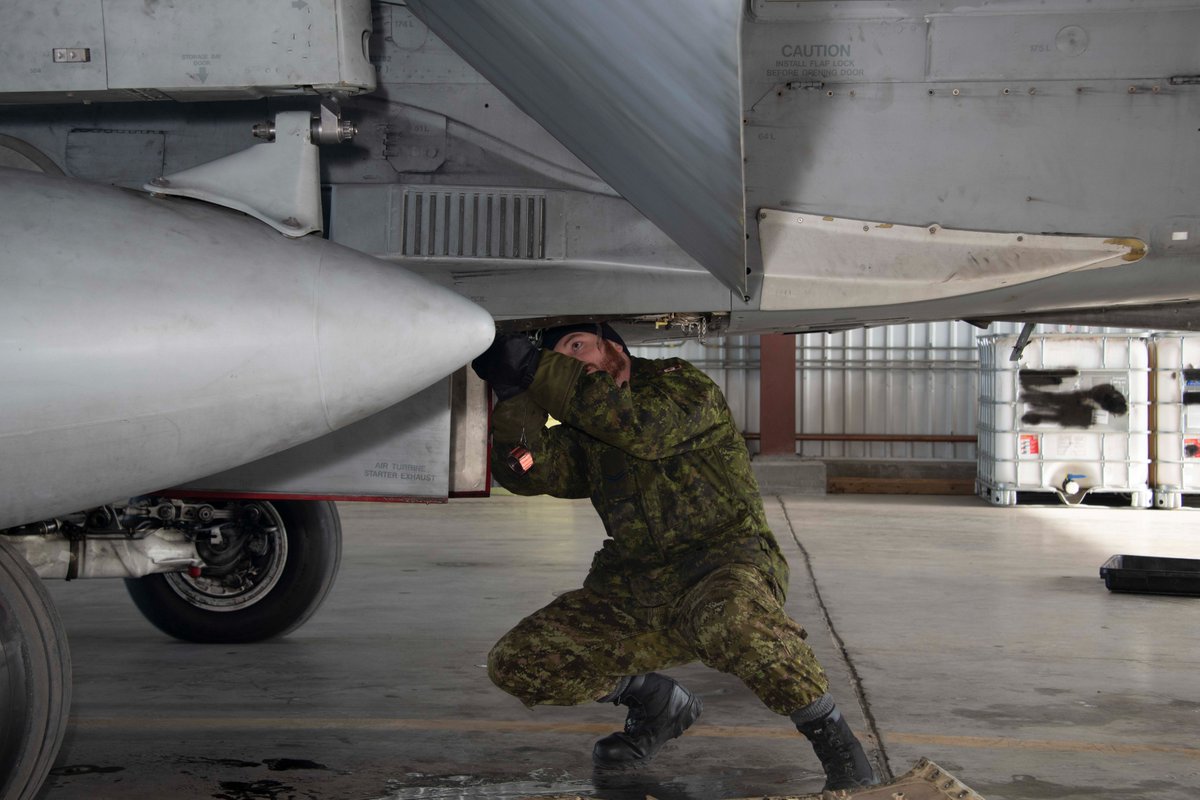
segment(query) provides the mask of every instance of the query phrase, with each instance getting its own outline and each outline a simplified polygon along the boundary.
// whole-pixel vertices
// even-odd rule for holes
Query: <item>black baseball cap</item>
[[[598,335],[602,338],[617,343],[628,356],[629,350],[625,343],[618,333],[607,323],[596,323],[581,323],[561,326],[545,329],[542,334],[542,347],[551,351],[568,334],[576,332],[585,332]]]

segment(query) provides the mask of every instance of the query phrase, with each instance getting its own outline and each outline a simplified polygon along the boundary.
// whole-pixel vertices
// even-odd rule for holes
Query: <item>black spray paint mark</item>
[[[1065,378],[1076,378],[1079,374],[1078,369],[1037,370],[1023,369],[1018,372],[1022,389],[1033,389],[1044,386],[1061,386]]]
[[[1022,416],[1022,422],[1030,425],[1045,424],[1056,424],[1066,427],[1091,428],[1095,423],[1095,412],[1100,409],[1120,417],[1128,413],[1128,400],[1114,385],[1107,383],[1098,385],[1089,389],[1070,392],[1047,391],[1041,387],[1061,386],[1064,379],[1077,377],[1079,373],[1074,369],[1058,370],[1021,370],[1019,374],[1022,390],[1020,400],[1027,404],[1029,410]]]

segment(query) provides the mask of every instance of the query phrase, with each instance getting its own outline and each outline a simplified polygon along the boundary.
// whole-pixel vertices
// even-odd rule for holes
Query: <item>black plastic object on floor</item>
[[[1192,559],[1129,555],[1113,555],[1100,568],[1100,576],[1104,579],[1106,587],[1111,591],[1194,596],[1200,596],[1200,559]]]

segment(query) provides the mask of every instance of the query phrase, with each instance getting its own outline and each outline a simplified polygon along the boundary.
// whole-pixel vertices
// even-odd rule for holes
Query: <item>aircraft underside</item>
[[[373,92],[343,98],[339,113],[359,129],[352,142],[320,148],[326,236],[412,270],[471,298],[514,326],[562,318],[622,318],[663,323],[671,314],[703,316],[710,331],[811,330],[933,319],[1073,321],[1118,308],[1129,323],[1189,329],[1195,323],[1196,173],[1197,65],[1187,32],[1200,26],[1200,12],[1173,4],[1058,4],[1051,13],[1016,1],[975,14],[926,1],[903,11],[869,4],[834,11],[820,4],[712,3],[708,14],[674,15],[628,3],[612,8],[489,10],[484,3],[376,4],[369,50],[379,80]],[[0,96],[13,103],[0,126],[0,153],[86,179],[134,186],[249,147],[251,128],[285,110],[317,105],[266,87],[227,86],[237,65],[226,55],[195,60],[156,103],[130,102],[133,91],[73,92],[93,105],[27,105],[68,99],[65,92],[31,92],[10,81]],[[122,68],[128,83],[168,80]],[[254,101],[219,102],[249,93],[266,95]]]

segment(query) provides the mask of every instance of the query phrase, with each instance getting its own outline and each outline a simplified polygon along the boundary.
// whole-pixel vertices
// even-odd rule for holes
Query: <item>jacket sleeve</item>
[[[492,475],[503,487],[519,495],[546,494],[562,498],[578,498],[590,496],[585,455],[575,432],[563,425],[546,428],[547,414],[526,392],[499,403],[493,412]],[[534,459],[533,467],[523,475],[517,475],[506,463],[511,450],[520,443],[522,431]]]
[[[641,459],[655,460],[711,445],[730,436],[729,412],[720,388],[700,370],[681,360],[667,361],[658,374],[641,374],[637,393],[628,386],[618,387],[612,377],[602,372],[586,374],[581,361],[556,353],[543,353],[533,384],[526,394],[536,403],[565,424]]]

